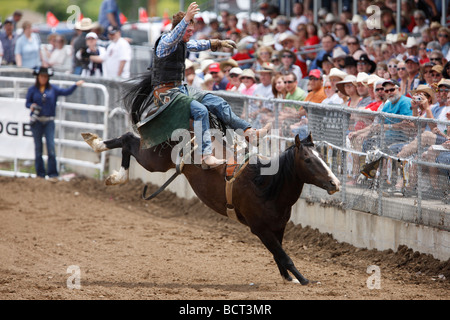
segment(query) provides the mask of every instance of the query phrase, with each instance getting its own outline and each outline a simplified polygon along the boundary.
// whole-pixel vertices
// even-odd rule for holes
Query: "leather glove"
[[[210,40],[211,46],[211,50],[213,51],[217,51],[218,49],[225,48],[232,48],[236,49],[237,47],[236,43],[235,42],[231,40],[226,40],[212,39]]]

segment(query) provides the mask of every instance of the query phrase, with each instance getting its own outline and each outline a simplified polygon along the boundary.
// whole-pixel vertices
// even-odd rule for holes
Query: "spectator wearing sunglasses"
[[[418,60],[417,57],[413,56],[408,56],[408,57],[405,61],[406,66],[406,70],[408,74],[407,78],[405,79],[402,78],[402,81],[406,81],[406,91],[407,95],[410,91],[417,89],[417,88],[420,84],[424,84],[424,83],[420,78],[420,65]]]
[[[450,92],[450,80],[444,79],[438,83],[438,89],[436,93],[430,89],[421,90],[423,91],[428,90],[428,94],[432,99],[435,95],[435,104],[430,104],[429,99],[421,101],[420,108],[425,117],[442,121],[446,121],[447,119],[446,115],[450,110],[450,106],[447,106],[448,97]],[[422,147],[427,147],[433,145],[438,145],[443,144],[446,140],[446,125],[444,124],[428,123],[426,127],[423,130],[421,137],[421,141]],[[417,138],[409,144],[404,146],[398,154],[398,157],[403,158],[407,158],[418,151],[418,140]],[[416,112],[417,108],[413,108],[413,116]],[[420,89],[416,91],[420,93]]]
[[[279,54],[279,59],[281,62],[280,66],[278,67],[277,71],[284,74],[291,72],[295,74],[297,80],[299,80],[303,78],[302,72],[299,66],[298,67],[295,63],[297,59],[296,54],[289,50],[281,50]]]
[[[443,56],[446,57],[449,51],[450,47],[450,29],[449,29],[446,27],[440,27],[438,31],[438,41],[442,48],[441,53],[442,51]]]
[[[444,65],[444,56],[442,52],[437,50],[433,50],[429,55],[430,62],[440,65]]]
[[[323,85],[323,79],[322,74],[319,69],[314,69],[309,72],[309,82],[311,90],[308,94],[305,99],[305,101],[308,101],[316,103],[320,103],[328,97],[325,93]]]

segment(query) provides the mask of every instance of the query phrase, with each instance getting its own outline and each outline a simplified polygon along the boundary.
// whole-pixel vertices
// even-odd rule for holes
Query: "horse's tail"
[[[128,81],[131,85],[126,87],[125,92],[123,99],[124,105],[131,117],[132,124],[137,124],[141,119],[142,114],[151,103],[153,99],[152,94],[152,82],[151,71],[148,71]]]

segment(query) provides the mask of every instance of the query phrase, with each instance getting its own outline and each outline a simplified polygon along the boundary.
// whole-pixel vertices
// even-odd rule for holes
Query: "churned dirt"
[[[284,247],[302,274],[318,283],[306,286],[283,282],[271,255],[248,228],[213,212],[197,200],[181,200],[166,190],[151,202],[140,199],[143,186],[142,181],[132,181],[123,186],[105,187],[101,181],[80,177],[54,183],[40,179],[0,177],[0,299],[195,299],[266,299],[270,300],[313,299],[450,299],[450,261],[442,262],[400,246],[396,252],[359,249],[345,243],[338,243],[332,236],[307,227],[289,225],[285,233]],[[367,268],[372,265],[378,266],[380,271],[380,289],[369,289]],[[73,270],[79,270],[79,288],[69,289],[77,284]]]

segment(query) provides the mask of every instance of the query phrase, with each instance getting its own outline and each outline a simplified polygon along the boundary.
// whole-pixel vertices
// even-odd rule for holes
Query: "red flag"
[[[126,23],[127,21],[127,20],[126,16],[122,13],[120,13],[119,16],[120,20],[120,24],[122,25]]]
[[[82,13],[80,13],[78,20],[79,21],[81,21],[84,17]]]
[[[163,27],[166,27],[169,23],[170,25],[171,21],[167,12],[166,10],[163,14],[163,18],[162,21]]]
[[[46,13],[46,17],[47,23],[50,27],[56,27],[59,23],[59,21],[54,14],[49,11]]]
[[[146,9],[142,7],[141,6],[138,10],[139,18],[139,22],[146,23],[144,22],[148,22],[148,15]]]

